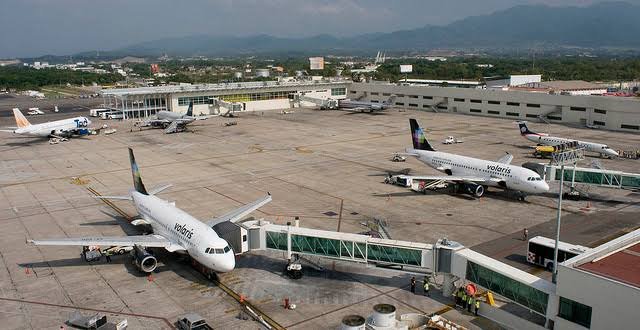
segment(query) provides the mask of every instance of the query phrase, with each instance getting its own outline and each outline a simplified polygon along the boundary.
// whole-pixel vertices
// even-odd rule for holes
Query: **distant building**
[[[494,79],[487,78],[486,83],[486,87],[490,89],[506,89],[512,86],[517,86],[530,83],[537,83],[541,82],[541,75],[510,75],[508,78]]]
[[[309,58],[310,66],[310,70],[323,70],[324,68],[324,58],[322,57],[311,57]]]
[[[509,88],[516,90],[536,92],[541,92],[553,94],[572,95],[601,95],[607,93],[607,87],[601,85],[579,80],[573,80],[569,81],[556,81],[536,82],[526,83]]]
[[[406,79],[401,81],[402,84],[413,85],[435,86],[444,87],[474,88],[480,88],[483,86],[483,82],[472,80],[447,80],[425,79]]]
[[[158,64],[156,63],[154,63],[150,65],[150,69],[152,74],[156,74],[160,72],[160,68]]]
[[[255,76],[257,77],[266,78],[270,76],[270,70],[268,69],[256,69],[255,72]]]

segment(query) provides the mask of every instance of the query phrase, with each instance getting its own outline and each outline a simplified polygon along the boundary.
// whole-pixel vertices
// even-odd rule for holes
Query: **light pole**
[[[559,145],[554,147],[555,151],[553,153],[552,163],[555,165],[560,165],[561,170],[561,174],[557,209],[556,230],[553,265],[552,276],[552,282],[557,284],[558,262],[558,248],[560,237],[561,218],[562,206],[565,165],[573,165],[573,170],[572,189],[575,178],[576,165],[578,161],[584,159],[584,149],[578,146],[577,142],[573,141]]]

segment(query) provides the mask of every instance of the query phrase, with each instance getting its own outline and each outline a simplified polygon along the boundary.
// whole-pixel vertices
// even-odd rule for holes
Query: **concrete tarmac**
[[[492,188],[480,199],[440,192],[418,194],[405,188],[383,184],[385,174],[409,168],[411,174],[439,174],[411,158],[402,164],[389,161],[394,152],[401,152],[411,144],[407,118],[417,118],[439,150],[487,159],[497,159],[507,152],[514,154],[514,165],[532,161],[530,142],[520,137],[512,120],[439,113],[391,110],[377,115],[295,108],[295,113],[283,115],[276,111],[246,113],[235,119],[213,118],[192,124],[189,132],[167,135],[156,129],[137,130],[131,121],[95,121],[118,129],[117,134],[92,136],[52,145],[45,140],[0,133],[0,322],[5,329],[58,328],[73,310],[87,308],[81,312],[103,311],[113,322],[127,317],[131,328],[170,328],[181,314],[193,311],[201,314],[216,328],[256,329],[258,323],[238,318],[239,304],[174,255],[161,254],[159,268],[150,279],[140,273],[125,256],[114,257],[113,263],[97,262],[87,264],[79,258],[80,248],[26,246],[25,239],[92,235],[127,235],[138,231],[112,209],[92,197],[87,186],[105,195],[125,194],[132,186],[126,147],[133,146],[146,186],[153,187],[172,182],[174,186],[159,196],[176,202],[177,206],[203,221],[271,192],[274,201],[250,215],[283,225],[299,216],[304,227],[355,233],[369,230],[362,224],[375,218],[385,219],[393,239],[431,243],[445,237],[536,274],[540,271],[521,262],[524,244],[516,239],[523,228],[530,228],[530,234],[549,234],[549,225],[556,215],[556,198],[553,192],[520,202],[506,192]],[[410,274],[320,259],[325,271],[306,269],[304,277],[296,282],[281,275],[286,262],[282,254],[266,251],[238,257],[236,270],[220,276],[222,282],[248,299],[284,327],[295,329],[336,328],[346,314],[370,315],[374,303],[389,303],[398,307],[398,315],[411,312],[438,313],[469,328],[487,328],[486,322],[460,311],[447,309],[452,300],[434,293],[431,299],[408,292]],[[594,201],[565,201],[566,241],[582,244],[596,243],[598,237],[612,236],[639,225],[639,220],[626,215],[638,211],[639,194],[590,186]],[[640,135],[565,127],[558,125],[534,124],[533,128],[576,138],[601,141],[619,149],[631,150],[640,144]],[[588,158],[582,166],[596,159],[606,168],[640,173],[639,160]],[[443,146],[440,142],[449,134],[466,140],[461,144]],[[126,201],[113,202],[128,215],[135,215],[135,209]],[[296,304],[297,310],[283,310],[284,297]],[[0,117],[0,126],[16,126],[11,117]],[[238,125],[225,127],[227,121],[237,121]],[[582,236],[572,234],[581,230],[590,234]]]

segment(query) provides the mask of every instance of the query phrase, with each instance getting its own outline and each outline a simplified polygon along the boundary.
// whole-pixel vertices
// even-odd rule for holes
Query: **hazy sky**
[[[428,24],[441,25],[469,16],[486,14],[499,10],[522,4],[575,5],[582,6],[592,4],[598,0],[0,0],[0,58],[34,56],[49,54],[63,55],[88,50],[111,50],[137,42],[162,38],[199,34],[214,35],[249,35],[265,33],[278,36],[297,37],[324,33],[339,36],[345,36],[370,32],[383,32],[420,27]],[[632,3],[640,3],[640,0],[627,0]]]

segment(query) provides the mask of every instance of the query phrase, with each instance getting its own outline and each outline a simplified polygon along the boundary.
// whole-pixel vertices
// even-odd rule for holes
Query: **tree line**
[[[73,85],[88,85],[94,82],[98,84],[112,84],[123,79],[122,75],[113,73],[101,74],[68,70],[62,70],[53,68],[37,69],[25,67],[8,66],[6,67],[0,67],[0,88],[5,89],[30,90],[38,90],[40,87],[50,85],[66,85],[67,83]]]

